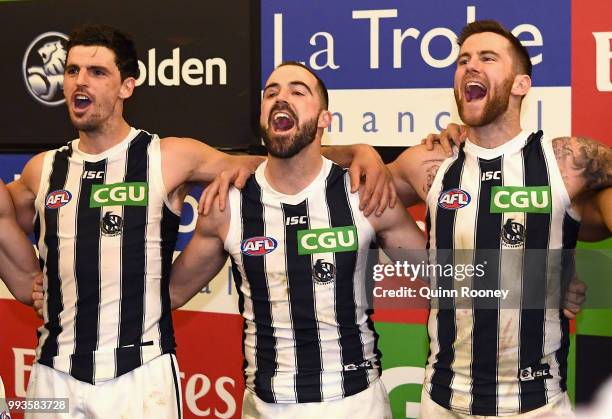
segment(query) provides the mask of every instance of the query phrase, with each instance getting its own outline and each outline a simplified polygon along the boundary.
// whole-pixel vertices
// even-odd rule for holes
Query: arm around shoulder
[[[429,150],[423,145],[415,145],[406,150],[394,161],[388,165],[390,171],[393,177],[399,198],[404,206],[408,207],[425,201],[440,166],[444,160],[448,157],[442,148],[439,144],[435,144],[433,150]]]
[[[172,267],[170,285],[171,304],[173,309],[180,307],[186,303],[214,278],[224,265],[227,258],[227,254],[224,248],[224,240],[229,227],[230,211],[218,211],[218,205],[214,205],[210,215],[206,216],[199,216],[193,235],[186,247],[174,262]]]

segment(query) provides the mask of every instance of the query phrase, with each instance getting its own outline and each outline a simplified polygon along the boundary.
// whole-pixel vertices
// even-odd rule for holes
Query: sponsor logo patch
[[[90,208],[95,208],[99,207],[116,205],[121,206],[146,206],[148,202],[148,185],[144,182],[131,182],[129,183],[103,184],[92,185],[90,200]]]
[[[533,367],[527,367],[520,370],[518,376],[521,381],[528,381],[541,380],[546,379],[553,378],[550,372],[550,368],[549,364],[544,364]]]
[[[317,229],[301,230],[297,231],[298,247],[298,254],[303,255],[319,253],[341,252],[354,251],[358,249],[358,240],[357,231],[355,226],[344,226],[342,227]]]
[[[507,247],[516,248],[522,246],[524,242],[525,238],[525,227],[520,223],[515,221],[510,217],[503,226],[501,234],[503,244]]]
[[[471,201],[471,196],[465,191],[459,188],[455,188],[447,191],[442,192],[440,196],[438,201],[438,205],[442,208],[451,210],[455,210],[467,206]]]
[[[490,213],[520,212],[529,213],[551,213],[552,208],[551,201],[551,192],[549,186],[536,186],[526,187],[504,186],[494,186],[491,191],[491,196]]]
[[[271,252],[275,250],[278,244],[276,239],[271,237],[263,236],[258,236],[246,239],[241,242],[241,252],[248,256],[262,256]]]
[[[103,235],[108,236],[114,236],[118,235],[122,232],[123,224],[123,219],[118,215],[112,213],[112,211],[107,211],[101,221],[101,231]]]
[[[71,192],[61,189],[63,190],[57,190],[50,192],[47,196],[45,200],[45,207],[48,209],[56,209],[61,207],[67,204],[71,201],[72,197]]]
[[[335,280],[336,274],[336,269],[333,263],[327,262],[322,259],[318,259],[313,267],[313,277],[316,283],[321,284],[326,284],[330,283]]]

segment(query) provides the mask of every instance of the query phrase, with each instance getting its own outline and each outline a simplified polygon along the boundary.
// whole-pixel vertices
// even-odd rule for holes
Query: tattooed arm
[[[398,196],[404,206],[411,206],[420,202],[424,202],[435,178],[437,172],[441,164],[447,157],[442,147],[438,145],[431,151],[422,145],[418,145],[412,147],[405,151],[393,162],[388,165],[390,171],[392,175],[397,190]]]
[[[584,192],[600,190],[612,186],[612,152],[610,148],[595,141],[584,137],[560,137],[553,140],[553,148],[562,177],[571,199],[573,200]]]

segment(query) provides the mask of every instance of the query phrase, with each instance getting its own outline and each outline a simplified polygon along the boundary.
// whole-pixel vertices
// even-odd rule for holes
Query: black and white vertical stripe
[[[113,378],[130,371],[161,354],[174,352],[175,345],[171,320],[168,283],[170,266],[178,229],[179,217],[168,209],[167,195],[162,180],[159,138],[142,131],[132,130],[126,140],[100,155],[89,155],[79,151],[76,142],[46,155],[37,200],[36,236],[47,287],[46,299],[45,324],[39,331],[39,345],[37,354],[41,363],[71,375],[80,380],[94,384]],[[91,189],[95,184],[113,184],[127,182],[146,182],[148,186],[148,202],[146,206],[112,205],[90,208]],[[72,196],[70,202],[56,209],[45,208],[45,200],[50,192],[66,189]],[[106,214],[118,215],[122,221],[121,234],[112,235],[101,233],[101,221]]]
[[[306,189],[296,195],[283,195],[273,190],[264,177],[265,164],[259,167],[242,192],[235,190],[230,191],[231,224],[225,246],[231,256],[239,297],[239,308],[245,319],[244,344],[246,385],[264,401],[280,403],[303,403],[339,399],[365,390],[379,375],[379,358],[375,336],[367,311],[365,284],[365,266],[368,248],[374,237],[372,227],[358,209],[358,196],[349,193],[346,172],[325,159],[321,173]],[[299,255],[297,236],[299,230],[329,228],[356,225],[359,244],[358,251]],[[251,256],[241,253],[240,247],[243,240],[261,236],[275,239],[279,246],[264,256]],[[313,279],[313,265],[319,260],[335,265],[336,275],[332,283],[320,284]],[[304,221],[286,223],[288,219]]]
[[[559,266],[560,254],[547,249],[572,249],[575,245],[578,223],[571,213],[569,198],[558,169],[551,143],[540,132],[530,135],[523,133],[497,149],[484,149],[468,142],[456,157],[446,160],[439,170],[427,200],[428,212],[429,246],[443,254],[444,249],[452,250],[449,257],[457,264],[459,255],[464,259],[462,263],[481,263],[487,261],[484,279],[473,280],[473,288],[518,290],[519,299],[510,302],[499,299],[480,299],[469,302],[445,301],[446,305],[431,310],[429,319],[430,349],[425,385],[433,400],[445,408],[475,415],[493,415],[520,413],[538,408],[566,389],[567,357],[569,344],[568,323],[559,310],[550,299],[553,287],[560,288],[558,282],[568,272],[560,272],[568,268]],[[522,212],[494,213],[490,211],[491,189],[495,186],[550,186],[552,213],[528,213]],[[458,209],[446,209],[438,206],[438,199],[443,192],[459,187],[471,196],[470,204]],[[524,241],[517,249],[505,250],[501,237],[503,226],[509,221],[521,224],[525,229]],[[520,371],[530,367],[534,370],[544,366],[550,367],[551,379],[519,380]],[[446,289],[457,288],[450,278],[437,278],[438,285]],[[482,174],[487,172],[500,174],[483,181]],[[458,252],[459,248],[475,250]]]

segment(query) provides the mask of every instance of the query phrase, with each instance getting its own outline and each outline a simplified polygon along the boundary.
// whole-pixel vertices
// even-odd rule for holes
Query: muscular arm
[[[0,181],[0,230],[3,234],[0,234],[0,278],[2,278],[10,291],[18,300],[25,304],[31,305],[32,301],[31,294],[33,281],[37,276],[41,275],[33,246],[21,230],[16,221],[15,214],[11,199],[8,191],[4,183]]]
[[[214,278],[224,265],[227,258],[222,239],[226,235],[229,224],[229,211],[221,212],[217,209],[217,205],[214,205],[210,216],[199,216],[193,236],[184,250],[174,262],[172,268],[170,282],[170,290],[171,304],[173,309],[180,307],[186,303]]]
[[[406,209],[398,207],[385,211],[381,217],[368,217],[376,233],[379,246],[384,249],[394,249],[421,250],[425,248],[426,242],[424,233],[419,228]]]
[[[186,138],[169,137],[161,140],[162,170],[166,189],[170,195],[178,188],[189,182],[206,183],[210,182],[219,174],[224,171],[232,171],[234,179],[237,187],[242,187],[248,177],[264,159],[260,157],[250,156],[232,156],[217,150],[197,140]]]
[[[609,147],[587,138],[581,137],[561,137],[553,140],[552,145],[562,177],[571,199],[579,197],[582,193],[590,191],[597,191],[612,186],[612,152]]]
[[[433,150],[427,150],[424,145],[418,145],[412,147],[405,151],[393,162],[388,165],[393,178],[399,198],[405,208],[425,201],[440,166],[447,157],[441,146],[435,145]]]
[[[44,158],[44,153],[40,153],[28,161],[23,170],[20,178],[8,184],[7,187],[10,193],[16,213],[16,218],[19,225],[26,234],[33,232],[33,223],[35,212],[34,202],[38,191]]]

